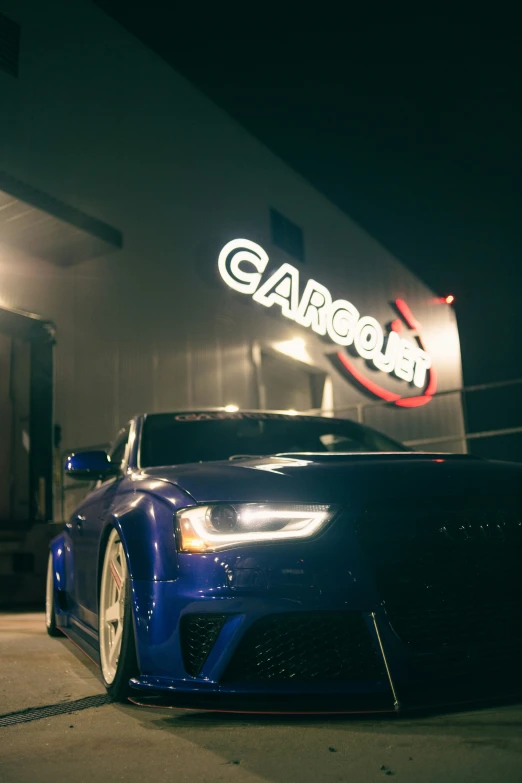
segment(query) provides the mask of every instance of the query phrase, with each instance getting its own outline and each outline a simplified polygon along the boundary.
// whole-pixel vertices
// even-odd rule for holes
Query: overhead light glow
[[[273,346],[278,352],[297,360],[309,364],[313,362],[306,348],[306,344],[304,338],[295,338],[287,341],[275,343]]]
[[[231,413],[236,412],[239,410],[239,406],[238,406],[234,404],[229,404],[224,407],[224,409],[225,411]]]
[[[294,409],[290,409],[285,412],[289,415],[298,415],[298,411]]]

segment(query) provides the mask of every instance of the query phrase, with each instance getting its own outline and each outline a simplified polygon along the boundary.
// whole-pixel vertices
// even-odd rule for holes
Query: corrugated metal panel
[[[436,396],[426,406],[410,409],[400,409],[393,405],[381,405],[369,406],[363,409],[363,419],[364,423],[389,435],[405,442],[446,436],[450,438],[464,435],[464,431],[461,404],[461,392]]]

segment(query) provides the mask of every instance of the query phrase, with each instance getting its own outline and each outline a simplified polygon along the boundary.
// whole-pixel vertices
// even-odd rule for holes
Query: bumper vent
[[[184,665],[188,674],[195,677],[199,674],[226,620],[227,615],[219,614],[190,614],[182,616],[180,625],[181,645]]]
[[[292,682],[373,681],[384,675],[383,665],[373,646],[373,642],[362,615],[358,613],[324,612],[286,613],[268,616],[257,621],[248,629],[240,643],[223,677],[223,681],[234,682],[263,681],[278,682]]]

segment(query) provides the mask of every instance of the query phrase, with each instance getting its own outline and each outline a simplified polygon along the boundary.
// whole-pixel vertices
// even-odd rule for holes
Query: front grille
[[[187,614],[182,617],[180,625],[181,646],[184,665],[188,675],[197,676],[200,672],[228,616],[221,614]]]
[[[455,672],[501,662],[505,664],[519,660],[522,650],[522,516],[514,512],[463,511],[459,513],[435,513],[367,514],[357,522],[357,533],[385,605],[391,626],[400,639],[410,648],[417,661],[427,666]]]
[[[382,662],[376,651],[362,615],[358,613],[320,611],[285,613],[267,616],[255,622],[246,632],[228,667],[223,679],[228,682],[275,681],[286,682],[373,681],[384,675]]]

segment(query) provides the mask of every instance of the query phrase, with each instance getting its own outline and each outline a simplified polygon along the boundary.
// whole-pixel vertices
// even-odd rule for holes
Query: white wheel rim
[[[54,578],[53,580],[53,562],[52,553],[49,553],[48,562],[46,584],[46,592],[45,611],[46,627],[50,628],[52,620],[53,606]]]
[[[127,577],[127,570],[124,550],[117,530],[113,530],[109,537],[104,559],[100,589],[99,630],[100,654],[102,673],[107,684],[111,684],[115,678],[121,649],[124,619],[124,607],[125,585]]]

